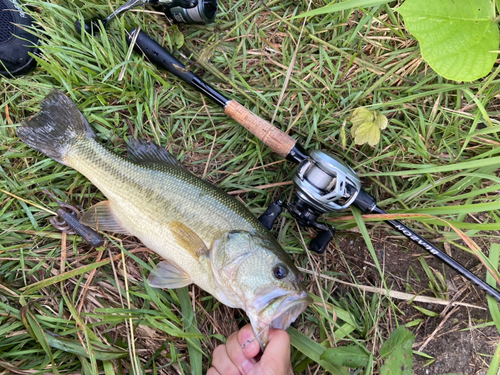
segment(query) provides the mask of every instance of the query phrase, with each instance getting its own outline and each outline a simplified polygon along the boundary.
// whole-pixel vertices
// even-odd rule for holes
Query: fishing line
[[[249,344],[255,341],[270,327],[271,323],[270,323],[260,332],[259,333],[256,337],[251,340],[247,340],[241,347],[243,349]]]

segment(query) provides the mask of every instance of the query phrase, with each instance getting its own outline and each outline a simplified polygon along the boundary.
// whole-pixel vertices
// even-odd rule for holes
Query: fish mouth
[[[308,306],[312,302],[312,298],[304,291],[300,291],[300,292],[275,298],[271,300],[254,315],[250,317],[255,336],[262,350],[264,350],[269,340],[269,328],[272,328],[286,330]]]

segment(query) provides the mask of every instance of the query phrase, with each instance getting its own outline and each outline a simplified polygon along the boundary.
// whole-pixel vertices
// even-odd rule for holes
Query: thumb
[[[265,369],[265,374],[274,375],[285,375],[292,374],[292,370],[290,358],[291,357],[290,344],[290,337],[284,330],[271,330],[270,335],[269,342],[258,364],[261,369]]]

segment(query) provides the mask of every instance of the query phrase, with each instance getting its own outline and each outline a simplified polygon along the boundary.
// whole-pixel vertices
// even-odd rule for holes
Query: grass
[[[133,238],[107,237],[105,249],[91,249],[75,236],[63,234],[47,223],[56,204],[41,192],[47,188],[61,199],[86,209],[104,197],[80,174],[44,157],[19,141],[14,132],[22,119],[36,112],[41,99],[54,88],[68,92],[97,132],[99,140],[114,151],[124,155],[127,137],[149,138],[165,146],[193,172],[241,199],[255,215],[261,214],[272,201],[293,196],[292,184],[271,185],[292,180],[294,166],[275,155],[196,91],[128,51],[125,30],[139,26],[169,49],[181,49],[176,55],[212,85],[287,131],[309,149],[319,148],[340,154],[363,178],[363,184],[388,212],[438,215],[473,238],[486,255],[492,246],[491,263],[498,267],[499,213],[499,87],[498,68],[487,77],[472,83],[449,82],[436,74],[423,62],[415,39],[405,31],[393,3],[362,10],[350,10],[307,19],[307,24],[290,18],[307,10],[307,4],[288,1],[222,3],[215,26],[171,26],[165,18],[152,12],[134,11],[112,22],[107,33],[95,36],[75,34],[74,20],[108,15],[122,0],[65,2],[33,0],[43,54],[35,73],[16,79],[2,79],[0,95],[0,188],[23,199],[0,193],[0,373],[37,374],[203,373],[210,364],[210,353],[228,335],[246,322],[243,313],[227,308],[194,286],[180,290],[151,289],[144,280],[158,259]],[[317,275],[308,286],[316,301],[298,320],[291,331],[293,348],[292,361],[296,372],[348,374],[346,367],[326,361],[320,356],[327,348],[350,345],[365,347],[374,360],[361,372],[379,374],[384,361],[377,352],[397,326],[405,325],[417,335],[414,372],[440,373],[437,363],[448,372],[464,373],[490,368],[488,375],[499,368],[498,331],[482,331],[494,344],[481,347],[465,366],[439,348],[442,323],[452,323],[451,332],[466,328],[474,332],[494,324],[500,330],[497,304],[490,301],[489,312],[462,307],[463,319],[432,302],[406,301],[390,296],[393,291],[460,301],[488,309],[485,297],[453,273],[427,257],[420,262],[414,255],[424,254],[382,223],[346,213],[327,215],[340,231],[324,255],[306,254],[304,249],[315,233],[300,227],[285,213],[276,227],[275,234],[299,266]],[[360,105],[384,113],[390,120],[377,147],[355,146],[349,134],[348,115]],[[485,272],[457,234],[438,221],[411,220],[408,224],[483,276]],[[381,290],[374,294],[341,282]],[[323,6],[324,2],[311,2],[311,9]],[[417,349],[430,339],[422,353]]]

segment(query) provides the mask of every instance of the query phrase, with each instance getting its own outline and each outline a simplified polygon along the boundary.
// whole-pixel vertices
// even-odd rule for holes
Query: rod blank
[[[449,266],[478,287],[486,292],[497,301],[500,302],[500,293],[497,289],[493,288],[462,265],[435,246],[414,232],[398,220],[386,220],[396,230],[427,251],[442,262]],[[372,213],[387,214],[386,212],[378,207],[375,207],[372,211]]]

